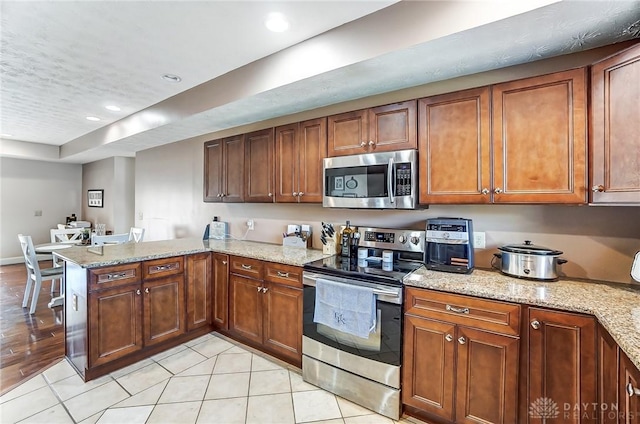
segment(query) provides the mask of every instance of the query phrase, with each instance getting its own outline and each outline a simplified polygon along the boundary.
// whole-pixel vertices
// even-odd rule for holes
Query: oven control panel
[[[358,231],[360,235],[359,247],[366,247],[384,249],[389,249],[398,251],[417,252],[424,252],[425,246],[425,231],[393,229],[358,227]]]

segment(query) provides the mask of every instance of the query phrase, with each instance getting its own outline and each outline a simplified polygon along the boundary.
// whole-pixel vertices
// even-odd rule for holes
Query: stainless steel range
[[[402,324],[403,278],[423,265],[425,242],[425,231],[372,228],[360,228],[359,257],[353,258],[334,256],[306,264],[303,273],[304,295],[304,312],[302,373],[304,380],[393,419],[399,419],[401,402],[400,395]],[[375,307],[371,308],[372,326],[366,335],[356,334],[341,326],[346,324],[342,311],[332,311],[337,324],[327,323],[316,304],[325,305],[324,297],[344,299],[345,294],[351,295],[355,289],[359,299],[352,298],[354,306],[360,302],[360,291],[371,292]],[[392,257],[392,261],[383,261],[383,257]]]

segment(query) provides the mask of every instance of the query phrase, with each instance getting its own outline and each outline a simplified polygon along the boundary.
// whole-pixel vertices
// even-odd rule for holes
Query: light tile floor
[[[0,397],[0,422],[4,424],[13,423],[84,424],[125,423],[129,424],[176,423],[184,424],[197,423],[251,424],[272,423],[324,423],[358,424],[395,423],[393,421],[303,381],[298,369],[216,334],[211,333],[85,384],[67,361],[63,360]],[[416,421],[403,419],[402,424]]]

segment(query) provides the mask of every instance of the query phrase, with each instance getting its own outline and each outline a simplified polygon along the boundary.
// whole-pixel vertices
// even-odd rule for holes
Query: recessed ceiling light
[[[1,133],[0,136],[5,137],[11,137],[14,135],[6,133]]]
[[[92,116],[87,116],[86,119],[90,121],[100,121],[100,118]]]
[[[121,108],[117,106],[113,105],[109,105],[105,106],[106,109],[112,111],[116,111],[116,112],[121,110]]]
[[[179,76],[171,74],[165,74],[161,77],[165,80],[170,82],[177,83],[181,81],[182,80]]]
[[[265,25],[270,31],[275,32],[282,32],[286,31],[289,27],[289,23],[284,15],[281,13],[273,12],[275,13],[270,13],[267,17],[265,21]]]

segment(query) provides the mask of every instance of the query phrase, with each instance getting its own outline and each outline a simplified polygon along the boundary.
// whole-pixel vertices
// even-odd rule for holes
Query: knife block
[[[323,245],[323,254],[333,255],[337,253],[339,248],[338,237],[337,233],[334,233],[333,237],[326,237],[326,241],[327,243]]]

